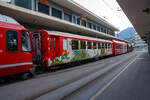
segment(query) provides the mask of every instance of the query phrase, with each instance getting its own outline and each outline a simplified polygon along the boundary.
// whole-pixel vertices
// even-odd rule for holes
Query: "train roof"
[[[20,30],[26,30],[26,28],[18,23],[16,20],[10,17],[0,14],[0,27],[7,28],[15,29]]]
[[[4,22],[14,24],[20,25],[16,20],[10,17],[0,14],[0,22]]]
[[[47,31],[48,34],[51,34],[61,36],[74,38],[85,39],[89,40],[102,41],[112,43],[112,42],[113,41],[107,40],[96,38],[85,36],[78,35],[64,32],[54,31]]]
[[[111,40],[114,42],[122,44],[127,44],[127,43],[115,40]]]

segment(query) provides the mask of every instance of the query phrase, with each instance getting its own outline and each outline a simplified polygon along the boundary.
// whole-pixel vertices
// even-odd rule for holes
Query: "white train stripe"
[[[27,62],[29,63],[22,63],[12,64],[4,65],[0,65],[0,68],[12,67],[25,65],[30,65],[34,63],[30,62]]]

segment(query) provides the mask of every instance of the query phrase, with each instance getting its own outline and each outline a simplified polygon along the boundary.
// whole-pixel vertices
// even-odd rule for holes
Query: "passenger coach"
[[[39,30],[32,33],[31,34],[32,40],[33,58],[34,63],[38,63],[39,65],[39,62],[47,67],[49,67],[55,65],[71,62],[79,61],[92,58],[96,58],[101,56],[112,55],[112,46],[113,42],[108,40],[99,39],[90,37],[77,35],[73,34],[60,32],[54,31]]]
[[[113,52],[113,56],[114,55],[122,54],[127,52],[127,46],[128,44],[124,42],[114,40],[110,40],[113,42],[113,50],[112,48]]]

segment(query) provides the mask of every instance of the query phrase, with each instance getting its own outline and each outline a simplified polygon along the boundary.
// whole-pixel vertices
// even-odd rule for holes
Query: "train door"
[[[51,60],[53,61],[57,55],[58,51],[57,53],[58,46],[58,42],[57,44],[58,40],[58,37],[54,36],[50,36],[49,40],[50,42],[50,50],[49,48],[50,56]]]
[[[39,34],[33,34],[32,41],[33,45],[32,43],[33,49],[33,61],[35,61],[37,63],[41,62],[42,57],[41,59],[42,55],[41,46],[41,35]]]

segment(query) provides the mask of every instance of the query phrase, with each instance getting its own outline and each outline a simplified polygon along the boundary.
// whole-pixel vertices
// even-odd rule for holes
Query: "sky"
[[[97,15],[101,17],[116,27],[120,29],[120,31],[129,27],[133,27],[132,25],[124,13],[121,9],[121,8],[116,1],[117,0],[73,0],[75,1],[84,7],[91,11]]]

